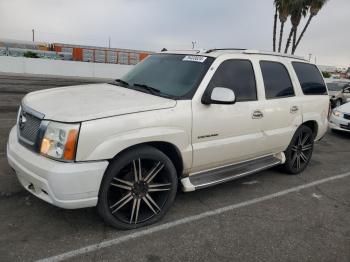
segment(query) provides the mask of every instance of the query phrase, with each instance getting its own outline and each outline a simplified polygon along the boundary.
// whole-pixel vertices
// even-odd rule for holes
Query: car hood
[[[336,110],[337,110],[344,113],[349,114],[350,114],[350,102],[349,102],[345,104],[344,104],[341,106],[336,108]]]
[[[134,90],[109,84],[93,84],[87,85],[73,86],[43,90],[27,94],[23,99],[22,103],[26,106],[45,115],[45,119],[67,122],[77,122],[107,117],[140,112],[169,108],[176,106],[176,101],[171,99],[160,97]]]

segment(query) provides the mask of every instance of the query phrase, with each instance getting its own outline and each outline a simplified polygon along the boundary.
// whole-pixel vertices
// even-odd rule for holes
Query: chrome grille
[[[31,147],[35,146],[40,128],[43,116],[43,115],[29,108],[25,107],[24,108],[23,105],[18,118],[18,136],[20,141],[26,145]]]
[[[20,115],[20,120],[22,116],[22,119],[26,119],[25,123],[21,122],[19,124],[20,136],[33,143],[35,142],[40,126],[41,120],[27,113]]]

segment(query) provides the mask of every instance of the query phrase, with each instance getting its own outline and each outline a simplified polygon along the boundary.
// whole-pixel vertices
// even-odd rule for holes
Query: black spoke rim
[[[161,161],[150,159],[139,158],[133,160],[128,164],[114,177],[110,183],[107,195],[108,203],[111,214],[116,218],[121,221],[128,224],[138,224],[146,221],[159,214],[164,206],[171,192],[171,181],[169,177],[166,173],[167,171],[166,166]]]
[[[300,132],[293,145],[291,148],[291,164],[293,169],[299,170],[305,166],[308,162],[310,159],[312,153],[313,145],[313,139],[312,135],[307,132]]]

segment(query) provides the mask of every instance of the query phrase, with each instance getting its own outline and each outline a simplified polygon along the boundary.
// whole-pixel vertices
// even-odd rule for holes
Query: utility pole
[[[33,28],[32,30],[32,40],[34,43],[35,39],[35,33]]]
[[[310,52],[309,57],[309,62],[311,62],[311,60],[312,54]]]
[[[111,37],[109,37],[108,40],[108,47],[111,48]]]

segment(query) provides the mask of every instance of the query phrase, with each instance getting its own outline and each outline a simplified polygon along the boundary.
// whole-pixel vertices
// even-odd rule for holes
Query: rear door
[[[289,144],[296,130],[302,124],[302,99],[296,88],[294,88],[293,82],[289,72],[290,66],[277,58],[274,61],[260,60],[259,64],[265,92],[265,99],[263,105],[263,119],[262,128],[266,143],[266,153],[277,153],[285,150]]]

